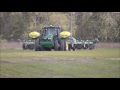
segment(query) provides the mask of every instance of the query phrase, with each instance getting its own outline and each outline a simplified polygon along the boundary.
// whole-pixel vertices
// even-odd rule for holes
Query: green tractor
[[[38,36],[36,31],[36,34],[33,34],[31,31],[31,34],[29,36],[32,38],[36,38],[34,47],[35,49],[35,51],[52,51],[50,50],[59,51],[67,51],[68,49],[68,45],[69,47],[68,43],[68,39],[70,36],[71,35],[70,32],[66,31],[62,31],[60,27],[51,26],[47,26],[43,28],[39,33],[39,34]]]

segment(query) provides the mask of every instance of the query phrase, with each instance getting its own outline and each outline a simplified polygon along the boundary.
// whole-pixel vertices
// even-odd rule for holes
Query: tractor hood
[[[46,35],[43,37],[41,42],[40,43],[41,46],[48,47],[53,47],[54,44],[52,40],[53,40],[53,35],[51,34],[47,34],[49,35]]]
[[[49,35],[45,35],[43,38],[43,40],[48,41],[46,40],[50,41],[49,40],[51,41],[53,39],[53,35],[51,34],[47,34]]]

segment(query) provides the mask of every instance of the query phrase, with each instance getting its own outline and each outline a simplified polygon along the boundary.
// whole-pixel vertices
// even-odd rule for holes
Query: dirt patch
[[[8,42],[6,43],[1,43],[0,48],[3,49],[1,48],[6,49],[11,48],[18,49],[22,49],[22,43],[18,42]]]
[[[0,73],[0,76],[3,76],[7,78],[14,78],[10,76],[11,75]]]
[[[120,60],[120,58],[59,58],[61,59],[55,58],[39,58],[41,59],[36,59],[22,60],[11,60],[10,62],[6,61],[0,61],[3,63],[22,63],[25,62],[23,63],[34,62],[81,62],[85,63],[90,62],[94,60]]]
[[[12,63],[8,61],[4,61],[0,60],[0,64],[5,63]]]
[[[120,43],[116,43],[108,42],[109,43],[104,42],[100,42],[95,45],[97,49],[98,48],[120,48]]]

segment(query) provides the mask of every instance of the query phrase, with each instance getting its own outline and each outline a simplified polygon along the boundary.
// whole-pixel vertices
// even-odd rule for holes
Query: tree
[[[99,38],[101,42],[102,41],[113,41],[118,40],[119,36],[118,34],[119,32],[119,19],[118,15],[119,16],[118,14],[117,16],[115,12],[113,16],[113,13],[107,12],[79,12],[81,13],[77,13],[76,22],[77,26],[76,37],[85,38],[85,39],[92,38]]]
[[[12,39],[16,40],[19,39],[23,39],[28,38],[28,33],[32,31],[41,30],[44,26],[49,25],[59,26],[62,27],[63,30],[71,31],[70,28],[70,14],[71,12],[0,12],[0,38],[3,39],[11,40]],[[120,12],[72,12],[72,22],[71,21],[72,27],[72,36],[78,39],[84,39],[97,38],[101,41],[114,41],[118,42],[120,39]]]

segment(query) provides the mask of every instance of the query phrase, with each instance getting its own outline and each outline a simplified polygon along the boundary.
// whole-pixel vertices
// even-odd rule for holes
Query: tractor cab
[[[59,37],[60,35],[61,30],[60,27],[50,26],[46,27],[44,27],[42,32],[43,36],[49,35],[53,35],[53,37],[57,37],[55,36]]]

